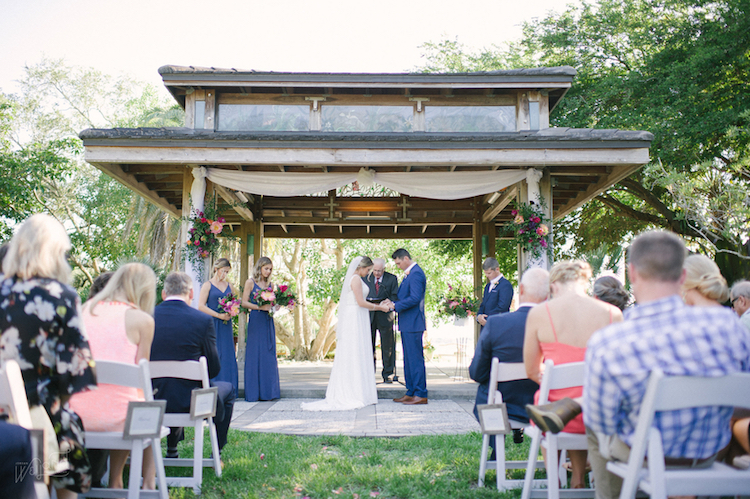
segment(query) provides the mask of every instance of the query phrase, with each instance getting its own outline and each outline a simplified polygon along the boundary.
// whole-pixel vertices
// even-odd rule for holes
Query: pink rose
[[[288,287],[287,285],[280,285],[279,287],[279,291],[283,292],[287,291]]]
[[[518,216],[518,210],[513,209],[511,212],[511,214],[514,218],[517,214]]]
[[[220,234],[222,231],[223,227],[221,223],[217,221],[215,221],[211,223],[209,228],[211,233],[216,234]]]
[[[543,248],[547,248],[548,245],[546,239],[542,239],[540,242],[540,243]]]
[[[524,220],[523,216],[519,214],[520,215],[516,215],[514,219],[514,223],[518,225],[523,224],[525,220]]]

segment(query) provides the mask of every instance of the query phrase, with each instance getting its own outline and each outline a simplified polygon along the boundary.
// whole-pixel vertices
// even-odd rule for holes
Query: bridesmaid
[[[199,310],[213,317],[221,368],[219,374],[213,379],[232,383],[236,398],[238,394],[238,368],[236,359],[232,320],[229,314],[220,312],[218,303],[220,299],[231,293],[237,296],[236,292],[226,278],[231,268],[230,262],[225,258],[219,258],[214,265],[211,278],[201,288],[198,303]]]
[[[276,337],[273,319],[268,312],[273,308],[270,304],[259,306],[252,297],[259,290],[268,288],[270,284],[269,279],[273,269],[272,261],[267,257],[260,257],[254,268],[252,277],[245,282],[242,305],[251,310],[248,318],[244,378],[245,400],[250,401],[280,399],[280,387],[276,351]]]

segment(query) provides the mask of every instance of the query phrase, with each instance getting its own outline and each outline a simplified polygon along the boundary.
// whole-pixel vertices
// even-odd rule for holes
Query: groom
[[[393,400],[409,405],[427,404],[426,376],[422,340],[423,334],[426,329],[426,322],[424,308],[426,285],[426,278],[422,269],[414,262],[406,249],[399,248],[392,255],[394,263],[406,274],[399,287],[396,300],[393,306],[398,315],[398,323],[402,338],[402,343],[404,355],[404,368],[407,392],[404,396]]]

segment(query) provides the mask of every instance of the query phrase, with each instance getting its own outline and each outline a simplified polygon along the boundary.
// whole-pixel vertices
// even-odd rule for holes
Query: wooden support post
[[[193,181],[192,168],[186,168],[183,173],[182,211],[182,217],[183,219],[181,223],[179,245],[176,254],[174,268],[184,272],[185,270],[184,260],[183,255],[183,249],[188,239],[188,231],[189,229],[187,219],[190,215],[191,208],[190,193]]]
[[[216,94],[215,90],[211,89],[206,91],[205,98],[205,106],[204,129],[209,130],[215,130],[216,128]]]
[[[244,286],[249,276],[249,258],[251,249],[248,244],[248,235],[250,231],[250,223],[243,221],[240,225],[240,250],[239,254],[240,258],[240,266],[239,285]],[[238,363],[244,362],[246,349],[246,336],[247,314],[240,314],[238,330],[237,359]]]
[[[482,296],[483,273],[482,268],[483,259],[482,258],[482,242],[483,224],[481,220],[480,204],[481,196],[475,199],[474,219],[472,235],[473,243],[473,272],[474,294],[476,298],[481,300]],[[474,341],[474,345],[477,344],[481,327],[475,320],[474,323],[475,328]]]

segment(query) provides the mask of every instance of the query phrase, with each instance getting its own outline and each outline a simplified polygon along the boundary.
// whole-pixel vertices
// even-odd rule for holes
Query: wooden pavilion
[[[202,206],[204,177],[208,191],[216,192],[230,215],[224,217],[247,246],[248,255],[260,255],[263,238],[316,238],[473,239],[475,284],[481,284],[481,259],[495,253],[495,240],[510,217],[511,201],[544,200],[551,220],[566,215],[647,163],[652,134],[643,131],[549,128],[549,115],[571,86],[576,71],[571,66],[453,74],[421,74],[279,73],[164,65],[159,70],[165,85],[187,114],[184,128],[92,129],[81,131],[87,161],[176,217],[190,215],[191,186],[193,205]],[[371,198],[340,189],[356,180],[387,186],[395,195]],[[248,259],[243,259],[241,274],[243,282],[248,273]],[[519,251],[519,270],[530,264]]]

